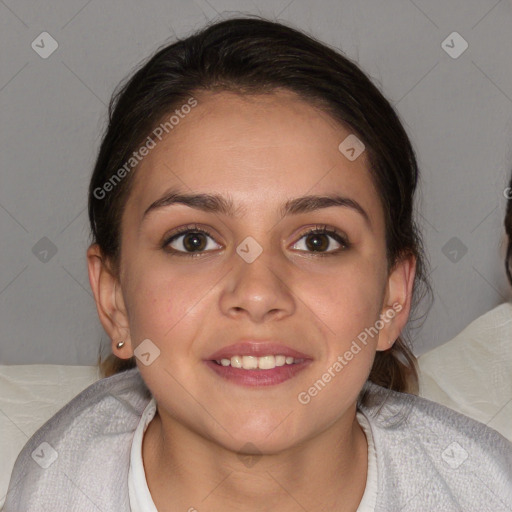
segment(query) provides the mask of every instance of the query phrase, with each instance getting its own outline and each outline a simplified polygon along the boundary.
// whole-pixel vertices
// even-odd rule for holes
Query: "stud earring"
[[[123,341],[119,341],[121,342],[118,342],[116,346],[117,346],[118,349],[120,349],[124,346],[125,342]]]

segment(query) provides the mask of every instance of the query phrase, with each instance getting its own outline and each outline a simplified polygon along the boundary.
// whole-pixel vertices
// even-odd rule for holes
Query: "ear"
[[[383,325],[379,332],[377,351],[384,351],[389,349],[394,343],[407,323],[411,307],[414,280],[416,269],[416,258],[412,255],[404,257],[397,262],[390,273],[388,278],[383,306],[380,317]]]
[[[133,353],[129,328],[128,317],[119,281],[110,268],[101,251],[97,244],[92,244],[87,251],[87,260],[90,285],[93,292],[99,318],[106,332],[111,339],[112,347],[112,352],[118,357],[125,359],[131,357]],[[117,348],[117,344],[120,340],[126,342],[122,348]]]

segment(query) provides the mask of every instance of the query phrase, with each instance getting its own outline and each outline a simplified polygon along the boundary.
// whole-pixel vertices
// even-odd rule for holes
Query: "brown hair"
[[[508,281],[512,286],[512,194],[512,175],[511,177],[508,186],[505,190],[505,195],[507,199],[506,212],[504,220],[504,224],[505,230],[507,237],[507,249],[505,259],[505,268]]]
[[[294,92],[305,101],[318,107],[355,133],[365,145],[372,177],[380,196],[385,216],[387,256],[389,270],[403,257],[413,255],[416,259],[416,272],[413,303],[417,302],[425,291],[430,292],[420,236],[413,218],[413,201],[418,179],[417,161],[410,141],[394,109],[356,64],[319,41],[289,26],[252,16],[227,20],[212,24],[192,35],[161,48],[114,93],[109,106],[109,122],[103,138],[89,187],[89,213],[93,242],[99,244],[103,255],[117,274],[120,254],[120,221],[135,172],[130,172],[105,195],[103,185],[114,176],[163,118],[199,91],[230,91],[242,94],[270,93],[281,88]],[[405,339],[399,337],[389,350],[377,353],[368,380],[393,390],[417,393],[418,379],[414,356]],[[98,360],[103,376],[109,376],[136,366],[134,357],[124,360],[110,354],[105,361]]]

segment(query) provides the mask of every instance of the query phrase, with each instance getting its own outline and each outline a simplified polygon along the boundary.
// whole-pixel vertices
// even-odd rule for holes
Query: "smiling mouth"
[[[260,357],[252,356],[242,356],[236,355],[229,358],[224,358],[212,360],[217,364],[224,367],[229,367],[247,370],[271,370],[277,367],[287,366],[301,363],[306,360],[303,358],[295,358],[290,356],[278,355],[268,355]]]
[[[242,386],[255,388],[260,387],[271,386],[283,383],[291,379],[307,368],[313,361],[310,359],[299,359],[291,358],[294,360],[286,364],[286,358],[284,364],[280,366],[276,365],[265,368],[265,361],[266,357],[258,358],[250,356],[243,356],[242,360],[242,367],[237,367],[232,365],[230,359],[214,360],[204,360],[205,364],[219,377],[228,382]],[[243,364],[243,358],[247,357],[258,360],[258,367],[255,367],[255,361],[248,360],[246,365]],[[281,363],[282,359],[278,358],[278,363]]]

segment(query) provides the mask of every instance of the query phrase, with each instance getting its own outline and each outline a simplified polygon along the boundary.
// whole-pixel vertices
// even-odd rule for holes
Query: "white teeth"
[[[257,357],[249,356],[243,356],[243,362],[242,367],[245,369],[257,369],[258,367],[258,359]]]
[[[243,365],[243,361],[241,356],[233,356],[230,361],[229,359],[226,361],[229,361],[231,365],[232,366],[238,368],[242,368]]]
[[[271,369],[275,368],[275,357],[272,355],[267,355],[269,356],[264,356],[259,358],[258,361],[258,368],[263,370],[267,369]]]
[[[223,366],[231,366],[235,368],[248,369],[246,370],[255,369],[259,369],[263,370],[270,369],[277,367],[299,363],[303,361],[303,359],[296,359],[290,356],[286,357],[283,355],[269,355],[260,357],[250,356],[234,356],[230,359],[224,358],[215,362]]]
[[[275,365],[277,366],[281,366],[285,365],[286,360],[285,356],[281,355],[277,355],[276,357],[275,355]]]

